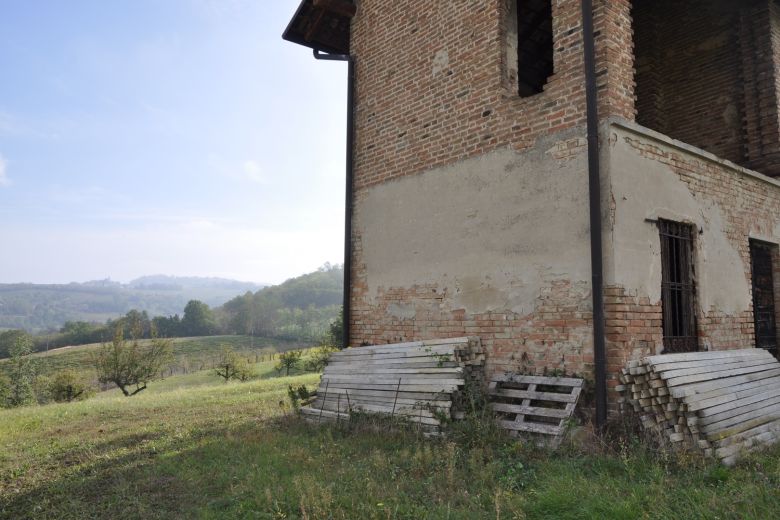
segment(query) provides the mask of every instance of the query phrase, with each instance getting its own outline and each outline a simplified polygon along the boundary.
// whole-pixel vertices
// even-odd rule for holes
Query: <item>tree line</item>
[[[124,337],[136,337],[140,339],[208,336],[225,334],[255,336],[316,344],[335,332],[330,327],[338,322],[343,289],[342,284],[343,271],[341,267],[326,264],[315,272],[291,279],[277,286],[268,287],[236,297],[219,307],[212,308],[200,300],[190,300],[185,307],[182,315],[151,316],[144,310],[132,310],[121,317],[102,324],[80,321],[67,322],[55,333],[30,337],[35,352],[54,348],[112,341],[116,332],[120,331]],[[0,333],[0,358],[10,357],[9,348],[24,331],[14,330]]]

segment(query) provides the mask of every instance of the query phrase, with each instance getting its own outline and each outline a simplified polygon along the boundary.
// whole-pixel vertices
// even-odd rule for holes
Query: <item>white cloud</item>
[[[93,203],[110,198],[114,195],[103,188],[99,186],[67,186],[59,184],[54,184],[49,186],[46,192],[48,199],[53,203],[60,205],[64,204],[71,205],[84,205],[89,203]]]
[[[237,181],[249,182],[256,184],[268,184],[268,179],[262,166],[257,160],[251,159],[247,159],[240,163],[234,160],[228,160],[214,153],[210,153],[207,157],[207,164],[214,172],[221,176]]]
[[[0,153],[0,187],[8,186],[11,184],[11,180],[7,175],[7,164],[5,160]]]
[[[247,180],[258,183],[265,183],[265,177],[262,172],[260,165],[256,161],[250,160],[244,161],[243,168],[244,176]]]

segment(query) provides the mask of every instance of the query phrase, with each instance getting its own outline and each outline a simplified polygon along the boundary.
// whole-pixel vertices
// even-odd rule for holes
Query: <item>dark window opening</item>
[[[518,88],[520,97],[528,97],[542,92],[545,85],[554,71],[553,60],[553,43],[552,4],[551,0],[518,0],[517,5],[518,47]]]
[[[773,257],[774,249],[772,245],[750,239],[750,246],[752,277],[753,306],[755,333],[755,347],[769,350],[776,356],[778,355],[777,346],[777,332],[776,319],[774,266]]]
[[[636,123],[710,152],[723,158],[745,166],[746,157],[745,94],[754,79],[743,75],[741,20],[748,3],[729,0],[634,0],[632,13],[634,33]],[[756,49],[751,56],[759,53]]]
[[[661,245],[662,273],[663,340],[665,353],[682,352],[693,352],[698,350],[698,339],[695,308],[695,277],[693,259],[693,242],[694,228],[690,225],[664,220],[659,221]]]

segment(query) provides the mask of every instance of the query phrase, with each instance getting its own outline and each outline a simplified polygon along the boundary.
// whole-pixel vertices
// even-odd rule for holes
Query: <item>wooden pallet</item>
[[[521,432],[544,435],[553,446],[559,445],[565,432],[567,421],[571,418],[582,390],[583,379],[505,374],[495,374],[487,386],[492,408],[496,414],[498,423],[515,435]]]

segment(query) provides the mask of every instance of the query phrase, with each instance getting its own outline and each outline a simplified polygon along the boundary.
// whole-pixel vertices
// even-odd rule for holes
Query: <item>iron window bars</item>
[[[695,307],[695,276],[693,258],[693,245],[694,227],[690,225],[666,220],[659,220],[658,224],[660,232],[662,265],[662,300],[663,322],[663,340],[665,353],[684,352],[693,352],[698,350],[698,338]]]
[[[752,275],[753,304],[756,347],[767,349],[777,356],[777,337],[773,264],[773,246],[754,240],[750,240],[750,248]]]

